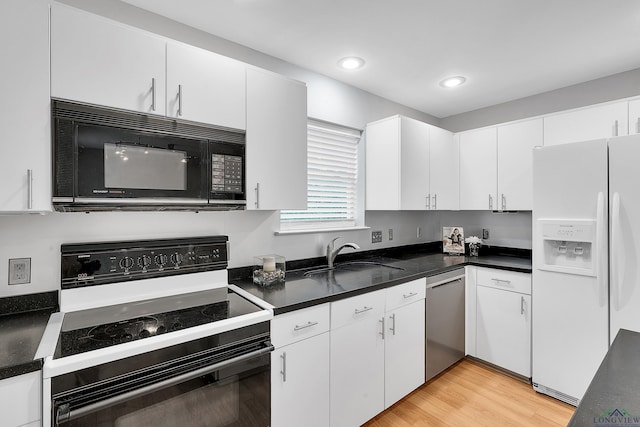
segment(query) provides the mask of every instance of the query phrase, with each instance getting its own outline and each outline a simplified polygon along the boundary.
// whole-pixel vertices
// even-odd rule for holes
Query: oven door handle
[[[70,410],[67,404],[61,405],[56,411],[56,425],[60,425],[81,417],[88,414],[132,399],[147,394],[205,375],[214,371],[228,367],[237,363],[243,362],[272,352],[275,348],[271,342],[267,341],[264,348],[252,352],[189,372],[152,384],[84,406]]]

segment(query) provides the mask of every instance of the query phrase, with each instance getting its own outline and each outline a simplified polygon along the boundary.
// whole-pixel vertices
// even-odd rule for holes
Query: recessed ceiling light
[[[364,66],[365,61],[361,58],[357,57],[345,57],[338,61],[338,65],[342,68],[347,70],[351,70],[358,69]]]
[[[440,83],[441,86],[447,88],[453,88],[462,85],[466,80],[466,78],[462,76],[453,76],[455,77],[450,77],[443,80]]]

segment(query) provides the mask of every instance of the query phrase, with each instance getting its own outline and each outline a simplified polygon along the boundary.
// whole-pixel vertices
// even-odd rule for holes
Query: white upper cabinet
[[[536,119],[497,127],[497,163],[498,167],[497,210],[532,210],[533,160],[533,147],[543,145],[543,119]]]
[[[165,50],[166,42],[161,38],[92,14],[62,5],[53,3],[51,21],[51,96],[53,97],[147,113],[165,115]]]
[[[628,131],[628,101],[623,101],[594,106],[582,109],[548,116],[544,118],[544,146],[553,145],[626,135]]]
[[[635,99],[637,100],[630,101],[628,105],[628,115],[629,121],[628,125],[629,129],[628,130],[628,134],[640,134],[640,99]]]
[[[245,71],[245,64],[241,62],[201,49],[187,45],[169,42],[167,46],[167,115],[171,117],[212,124],[238,129],[245,129],[245,104],[246,100]]]
[[[400,163],[399,167],[400,173],[399,183],[400,197],[400,210],[423,210],[428,207],[429,187],[429,126],[425,123],[405,117],[400,117],[400,126],[399,144],[395,143],[400,152]],[[374,168],[373,173],[380,175],[383,179],[387,177],[384,168]]]
[[[433,126],[429,126],[429,178],[430,200],[429,206],[431,210],[459,210],[459,139],[454,137],[452,132]]]
[[[0,54],[2,58],[2,79],[0,79],[0,89],[3,99],[0,117],[0,125],[3,130],[0,139],[0,158],[3,162],[0,168],[0,212],[36,212],[51,211],[51,134],[49,84],[49,36],[48,32],[49,6],[47,1],[39,1],[10,0],[0,3],[0,38],[4,41],[0,46]]]
[[[366,210],[407,210],[458,209],[458,147],[453,138],[452,133],[413,119],[401,116],[394,116],[367,125],[366,140]]]
[[[496,127],[492,127],[461,133],[460,136],[460,210],[494,210],[499,208],[496,198],[497,174],[497,131]]]
[[[247,71],[246,174],[247,210],[307,209],[307,94],[306,85],[265,70],[249,67]]]

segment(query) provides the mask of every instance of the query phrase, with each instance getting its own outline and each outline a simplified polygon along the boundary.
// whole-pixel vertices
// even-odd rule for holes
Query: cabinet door
[[[272,426],[289,427],[305,426],[316,427],[329,427],[329,362],[330,358],[329,349],[329,333],[327,332],[278,349],[272,353],[271,376],[272,422]]]
[[[429,187],[429,126],[425,123],[402,116],[400,133],[401,137],[400,154],[401,158],[400,173],[400,190],[401,210],[424,210],[428,208],[429,203],[428,199]],[[378,169],[378,173],[386,177],[388,173],[381,173],[385,169]]]
[[[330,403],[331,411],[330,418],[332,427],[353,427],[361,425],[384,409],[384,383],[385,379],[384,370],[384,342],[382,338],[382,318],[367,318],[362,320],[354,321],[345,326],[331,331],[330,360],[331,377],[330,382]]]
[[[150,34],[83,11],[54,3],[52,8],[51,25],[51,96],[66,99],[148,113],[165,114],[165,41]]]
[[[420,300],[386,313],[385,324],[385,409],[389,407],[420,386],[425,382],[425,300]]]
[[[497,176],[497,152],[496,139],[497,135],[496,128],[492,127],[467,132],[460,134],[460,209],[467,210],[492,210],[499,209],[496,198]]]
[[[460,206],[459,201],[460,178],[459,171],[459,139],[454,137],[452,132],[433,126],[429,126],[429,164],[430,210],[458,210]]]
[[[36,211],[51,211],[51,137],[49,83],[49,36],[48,32],[49,6],[47,1],[31,1],[11,0],[2,2],[0,6],[0,36],[4,41],[0,46],[0,53],[3,61],[0,88],[4,101],[0,113],[0,125],[3,129],[0,146],[0,157],[3,161],[0,170],[0,211],[7,212]]]
[[[628,134],[640,134],[640,100],[634,100],[629,102],[628,109],[628,118],[629,120],[628,125],[629,129],[628,130]]]
[[[41,420],[42,404],[42,400],[41,371],[30,373],[8,378],[0,381],[0,409],[2,412],[2,426],[13,427],[26,425]]]
[[[619,102],[596,106],[550,116],[544,118],[544,146],[553,145],[626,135],[628,131],[628,101]]]
[[[477,309],[476,302],[476,295],[477,285],[476,281],[477,273],[477,267],[465,266],[465,354],[475,357],[476,355],[476,322],[477,318],[476,313]]]
[[[365,190],[365,196],[366,210],[400,210],[400,126],[401,120],[399,115],[366,125],[366,147],[365,154],[366,158],[365,179],[366,183]]]
[[[527,377],[531,377],[531,299],[530,295],[481,286],[477,286],[476,291],[477,317],[476,335],[477,357],[491,363]]]
[[[497,127],[497,137],[498,193],[497,210],[532,210],[533,175],[533,147],[543,145],[543,119],[537,119]]]
[[[173,117],[221,126],[239,129],[245,129],[246,98],[245,73],[245,64],[205,50],[190,46],[176,43],[167,43],[167,115]]]
[[[264,70],[248,67],[247,72],[246,189],[247,193],[247,209],[254,210],[306,209],[307,205],[307,96],[306,85]]]

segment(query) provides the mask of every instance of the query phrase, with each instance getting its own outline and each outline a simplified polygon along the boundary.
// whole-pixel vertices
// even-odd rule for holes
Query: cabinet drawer
[[[385,299],[385,291],[381,290],[331,303],[331,329],[335,329],[363,319],[378,318],[383,318]]]
[[[531,295],[531,275],[527,273],[523,273],[494,269],[477,268],[476,284],[479,286],[483,286],[514,291]]]
[[[425,298],[426,286],[426,278],[422,278],[386,289],[386,311],[392,310],[396,308]]]
[[[277,348],[328,331],[330,326],[330,308],[329,303],[319,305],[276,316],[271,322],[272,328],[271,334],[272,342]]]

